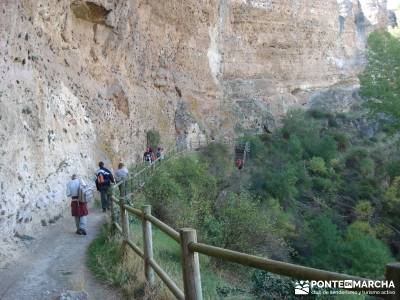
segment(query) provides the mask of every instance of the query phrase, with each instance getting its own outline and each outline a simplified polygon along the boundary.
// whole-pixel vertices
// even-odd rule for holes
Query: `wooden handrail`
[[[169,236],[174,240],[180,244],[180,240],[179,233],[171,227],[165,223],[161,221],[155,217],[151,215],[143,215],[142,211],[126,204],[124,204],[124,208],[130,213],[135,215],[140,218],[144,218],[150,222],[154,225],[160,230],[162,231]],[[112,201],[117,204],[121,203],[113,196],[111,196]]]
[[[135,252],[142,258],[144,258],[144,254],[142,250],[130,240],[128,240],[126,241],[130,248]]]
[[[145,219],[149,221],[159,229],[169,236],[177,242],[180,243],[180,237],[178,232],[171,227],[164,223],[158,219],[151,215],[144,215]]]
[[[151,266],[160,278],[167,286],[177,299],[184,300],[185,298],[184,293],[179,289],[175,283],[167,274],[155,261],[151,259],[149,262]]]
[[[112,219],[113,226],[124,236],[123,243],[126,244],[145,261],[146,278],[150,285],[154,284],[151,273],[153,270],[167,286],[177,299],[202,300],[201,282],[200,275],[200,268],[198,260],[198,254],[201,254],[255,268],[280,275],[298,279],[307,280],[327,281],[334,280],[373,281],[369,279],[292,264],[226,249],[197,242],[196,231],[192,229],[181,229],[179,232],[155,217],[151,215],[151,206],[144,206],[142,211],[124,203],[124,197],[119,200],[112,194],[111,199],[120,208],[121,222],[121,226]],[[152,238],[151,223],[174,240],[180,244],[182,253],[182,267],[184,283],[184,293],[179,289],[175,283],[157,263],[153,258],[152,251]],[[129,226],[127,221],[129,213],[141,219],[144,236],[145,251],[143,251],[129,238]],[[395,282],[397,295],[387,295],[386,299],[399,299],[400,288],[399,284],[400,276],[400,263],[386,265],[386,279],[391,280]],[[358,288],[355,290],[366,291],[370,291],[372,288]],[[144,172],[145,168],[134,175],[131,179],[136,177]],[[386,295],[374,295],[383,297]]]
[[[191,251],[196,252],[224,260],[259,269],[276,274],[290,277],[298,279],[311,280],[356,280],[366,281],[371,280],[354,276],[316,269],[279,261],[269,259],[243,253],[200,243],[193,243],[188,246]]]
[[[122,234],[122,229],[118,223],[114,222],[113,224],[118,231]]]
[[[140,218],[142,217],[142,212],[139,210],[132,207],[128,205],[127,206],[125,203],[123,207],[129,212],[135,215]]]
[[[316,280],[320,281],[339,280],[368,281],[372,281],[372,279],[363,278],[355,276],[322,270],[303,266],[279,261],[239,252],[196,242],[192,242],[187,245],[188,250],[187,254],[193,253],[197,253],[243,265],[270,272],[275,274],[303,280]],[[154,259],[149,259],[148,263],[175,296],[177,299],[191,299],[189,296],[193,290],[199,291],[200,277],[198,272],[198,279],[194,279],[196,288],[188,287],[189,290],[184,293],[180,290],[172,280],[156,262]],[[128,205],[124,204],[123,206],[118,205],[129,213],[138,217],[143,220],[147,220],[174,240],[182,245],[180,234],[171,227],[150,214],[146,214],[139,210]],[[400,266],[396,264],[396,269],[390,264],[390,275],[386,278],[398,278],[400,273]],[[144,252],[130,240],[125,241],[140,257],[144,259]],[[116,223],[114,223],[119,232],[123,232],[122,228]],[[371,290],[371,288],[357,288],[356,290],[366,291]],[[121,203],[112,195],[111,200],[118,204]],[[201,293],[194,296],[196,300],[202,299]],[[185,264],[181,267],[185,270]],[[188,292],[188,296],[185,298],[186,292]],[[393,298],[388,297],[388,299],[397,299]],[[191,277],[196,278],[196,276]]]

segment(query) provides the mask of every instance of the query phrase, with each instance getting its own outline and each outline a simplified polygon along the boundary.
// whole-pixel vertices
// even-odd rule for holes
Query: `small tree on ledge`
[[[151,147],[153,150],[157,148],[159,146],[161,138],[159,132],[156,130],[151,130],[147,132],[147,145]]]
[[[389,33],[384,31],[377,31],[370,34],[368,40],[367,65],[363,73],[359,76],[361,85],[360,94],[367,100],[366,105],[372,116],[378,117],[390,127],[391,131],[398,132],[400,129],[400,40]]]

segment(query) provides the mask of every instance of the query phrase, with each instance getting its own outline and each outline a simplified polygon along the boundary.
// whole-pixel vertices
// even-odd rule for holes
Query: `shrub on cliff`
[[[209,173],[205,164],[200,162],[195,157],[187,156],[182,158],[170,160],[165,163],[162,168],[157,169],[146,185],[144,192],[147,200],[153,205],[155,213],[168,223],[177,228],[188,227],[199,228],[205,218],[211,214],[211,210],[212,200],[215,199],[217,193],[216,178]]]
[[[155,151],[160,144],[161,137],[160,136],[159,132],[156,130],[151,130],[147,132],[147,142],[148,146],[153,147],[151,148]]]

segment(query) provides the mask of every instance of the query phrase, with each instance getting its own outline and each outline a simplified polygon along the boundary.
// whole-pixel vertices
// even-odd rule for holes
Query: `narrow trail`
[[[116,291],[108,288],[97,281],[86,267],[86,252],[90,243],[98,234],[102,226],[107,220],[107,215],[92,207],[88,219],[88,236],[80,236],[75,234],[74,221],[67,210],[58,222],[44,229],[42,233],[31,242],[26,253],[0,270],[0,300],[56,300],[64,291],[87,291],[89,299],[104,300],[122,299],[121,295]]]

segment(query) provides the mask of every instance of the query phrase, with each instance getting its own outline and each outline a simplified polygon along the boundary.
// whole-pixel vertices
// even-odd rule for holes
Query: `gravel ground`
[[[91,299],[105,300],[122,299],[121,295],[116,291],[109,288],[95,280],[86,266],[86,250],[90,243],[100,231],[101,227],[107,220],[107,215],[92,207],[88,221],[88,236],[80,236],[75,233],[74,221],[67,210],[61,219],[55,224],[45,227],[43,231],[32,240],[25,241],[26,247],[18,253],[14,253],[13,260],[0,268],[0,300],[36,300],[58,299],[64,291],[86,291]]]

